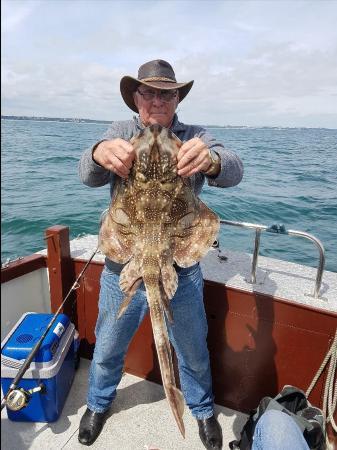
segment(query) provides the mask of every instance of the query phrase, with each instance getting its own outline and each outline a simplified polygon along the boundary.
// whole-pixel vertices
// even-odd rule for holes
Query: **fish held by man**
[[[181,392],[176,386],[170,346],[165,318],[171,323],[174,319],[171,313],[169,304],[176,291],[178,284],[178,276],[173,263],[184,268],[194,265],[206,254],[216,238],[219,228],[219,217],[195,196],[188,179],[184,179],[177,174],[177,155],[182,143],[170,130],[158,125],[152,125],[143,130],[130,141],[134,147],[136,156],[128,178],[118,180],[108,213],[104,219],[99,234],[99,246],[101,251],[113,261],[125,265],[120,275],[120,287],[125,295],[118,317],[126,310],[140,284],[144,281],[156,349],[165,393],[181,434],[185,434],[183,420],[184,400]]]

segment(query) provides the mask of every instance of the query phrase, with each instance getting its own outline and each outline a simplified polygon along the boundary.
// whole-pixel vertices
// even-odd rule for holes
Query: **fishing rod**
[[[41,386],[31,390],[27,391],[21,388],[17,389],[18,384],[28,369],[36,354],[39,350],[43,341],[51,328],[60,312],[73,291],[79,288],[79,282],[93,258],[99,250],[99,246],[97,246],[68,292],[65,298],[48,324],[46,329],[25,360],[19,370],[12,382],[7,392],[1,401],[1,411],[7,405],[8,408],[14,410],[19,410],[26,406],[32,393],[42,390]],[[103,220],[106,215],[108,210],[107,209],[102,212],[100,219],[100,225],[102,224]]]

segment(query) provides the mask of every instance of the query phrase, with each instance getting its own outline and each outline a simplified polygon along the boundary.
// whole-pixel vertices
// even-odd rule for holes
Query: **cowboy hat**
[[[139,85],[145,85],[156,89],[167,90],[177,89],[179,92],[179,102],[183,100],[190,90],[193,84],[194,80],[186,83],[177,83],[174,71],[171,65],[167,62],[163,60],[154,60],[141,65],[138,72],[138,78],[134,78],[130,76],[125,76],[121,79],[120,86],[121,95],[127,106],[137,113],[138,111],[134,101],[133,94]]]

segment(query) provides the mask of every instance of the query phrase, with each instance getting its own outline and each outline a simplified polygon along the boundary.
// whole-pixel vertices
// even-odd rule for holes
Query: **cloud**
[[[41,112],[35,115],[59,116],[64,114],[89,118],[94,110],[101,108],[106,111],[108,103],[116,103],[116,99],[120,100],[119,89],[119,74],[101,65],[95,63],[91,65],[67,64],[61,67],[57,65],[29,64],[17,62],[7,66],[3,74],[3,82],[6,87],[3,93],[3,105],[15,105],[17,101],[20,105],[24,102]],[[32,108],[31,114],[35,112]]]
[[[174,65],[178,81],[196,80],[191,93],[179,106],[181,118],[188,122],[218,124],[336,126],[337,120],[336,86],[337,34],[335,26],[337,19],[337,4],[330,2],[303,2],[192,2],[186,1],[144,2],[140,1],[118,2],[96,1],[56,2],[52,0],[39,3],[27,1],[14,3],[17,7],[5,10],[6,32],[3,41],[2,85],[4,114],[20,114],[81,117],[101,119],[125,119],[132,114],[124,104],[119,93],[119,80],[125,74],[136,75],[138,66],[145,61],[162,57]]]
[[[13,32],[21,26],[32,14],[41,2],[39,1],[22,1],[14,0],[10,1],[9,0],[5,1],[2,1],[3,12],[1,16],[1,24],[3,33]]]

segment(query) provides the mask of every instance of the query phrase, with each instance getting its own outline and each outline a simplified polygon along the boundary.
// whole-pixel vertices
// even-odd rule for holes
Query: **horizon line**
[[[110,123],[114,122],[113,120],[99,119],[93,119],[77,117],[63,117],[35,116],[19,115],[15,115],[1,114],[1,119],[8,119],[12,118],[21,120],[25,119],[42,120],[46,120],[56,121],[60,120],[72,122],[91,122],[106,123]],[[324,126],[319,126],[315,127],[309,126],[296,126],[274,125],[232,125],[228,124],[226,125],[204,124],[199,124],[200,126],[204,126],[210,128],[214,127],[215,128],[273,128],[308,129],[326,129],[333,130],[337,129],[337,128],[333,128]]]

